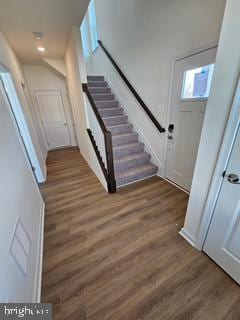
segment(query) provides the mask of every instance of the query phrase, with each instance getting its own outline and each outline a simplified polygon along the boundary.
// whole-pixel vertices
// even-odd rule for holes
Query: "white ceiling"
[[[20,60],[27,64],[40,63],[42,58],[54,58],[59,59],[63,58],[71,31],[72,26],[79,27],[87,9],[89,0],[0,0],[0,29],[4,34]],[[35,40],[32,34],[33,31],[38,31],[44,34],[43,38],[40,40]],[[39,44],[46,48],[46,52],[41,57],[36,48]]]

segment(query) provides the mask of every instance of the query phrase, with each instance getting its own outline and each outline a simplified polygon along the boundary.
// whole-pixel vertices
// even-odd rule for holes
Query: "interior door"
[[[71,145],[69,130],[61,94],[59,91],[35,91],[36,99],[45,135],[49,148],[52,149],[69,146]]]
[[[170,122],[168,130],[168,143],[167,152],[166,175],[167,178],[188,191],[190,191],[195,164],[202,128],[208,96],[210,91],[211,84],[214,68],[216,53],[217,48],[213,48],[177,61],[175,65],[173,85],[172,98]]]
[[[204,251],[224,269],[233,278],[240,284],[240,163],[239,159],[240,151],[240,129],[238,129],[237,135],[227,168],[226,173],[220,192],[204,246]]]

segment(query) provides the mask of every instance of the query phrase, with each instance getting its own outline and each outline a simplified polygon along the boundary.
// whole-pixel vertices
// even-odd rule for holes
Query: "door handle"
[[[240,179],[238,175],[234,174],[229,174],[227,177],[228,181],[233,184],[240,184]]]
[[[175,132],[174,131],[174,124],[170,124],[168,128],[168,132],[171,133]]]
[[[173,136],[172,135],[168,135],[167,137],[169,140],[173,140]]]

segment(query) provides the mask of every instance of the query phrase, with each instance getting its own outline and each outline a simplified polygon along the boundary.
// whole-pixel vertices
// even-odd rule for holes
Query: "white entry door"
[[[216,48],[212,48],[197,54],[192,55],[186,58],[176,61],[175,65],[173,85],[170,122],[169,121],[168,134],[167,158],[166,165],[166,178],[190,192],[195,164],[202,128],[207,101],[209,95],[214,68],[214,64],[216,55]]]
[[[69,132],[68,124],[60,91],[35,91],[36,100],[38,105],[40,115],[42,124],[47,142],[50,150],[51,149],[59,148],[69,146],[71,145],[70,135]]]
[[[238,129],[238,133],[234,145],[230,158],[223,183],[220,192],[214,212],[213,216],[204,246],[204,251],[224,269],[231,276],[240,284],[240,160],[240,129]]]

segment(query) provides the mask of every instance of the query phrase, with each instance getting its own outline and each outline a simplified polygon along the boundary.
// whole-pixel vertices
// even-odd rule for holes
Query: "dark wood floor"
[[[240,319],[240,287],[232,280],[213,262],[204,254],[194,249],[178,235],[176,224],[183,225],[188,196],[160,178],[155,177],[128,187],[113,195],[107,194],[77,150],[73,148],[49,152],[47,182],[41,189],[46,205],[43,282],[42,298],[44,302],[52,302],[54,306],[54,319],[75,320],[89,319],[94,320],[141,320],[200,319],[205,320]]]

